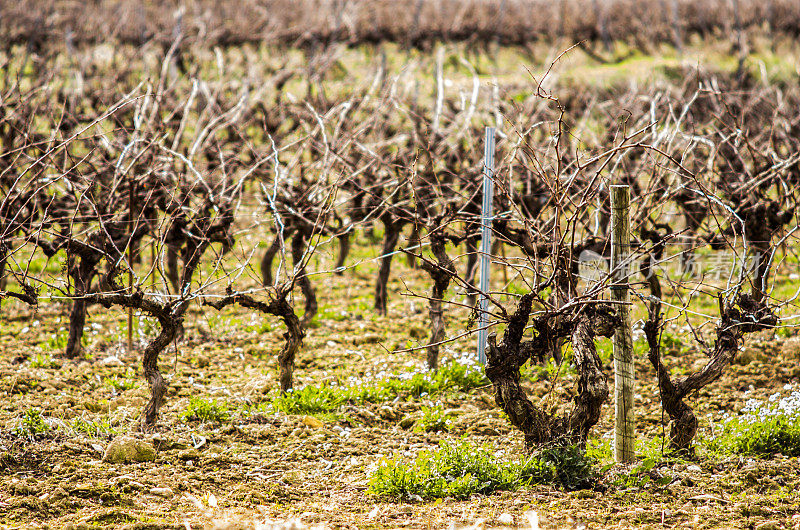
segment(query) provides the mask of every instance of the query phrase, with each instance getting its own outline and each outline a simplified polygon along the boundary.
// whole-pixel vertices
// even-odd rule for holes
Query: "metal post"
[[[615,332],[613,339],[614,373],[615,387],[615,436],[614,440],[615,458],[618,462],[630,462],[634,460],[635,433],[634,397],[635,375],[633,359],[632,327],[631,322],[629,299],[630,239],[630,188],[626,185],[611,186],[612,229],[611,242],[611,268],[614,280],[611,286],[611,300],[616,302],[615,307],[621,319],[621,325]]]
[[[134,181],[129,172],[128,180],[129,182],[129,195],[128,199],[129,213],[129,229],[130,237],[128,243],[128,263],[129,267],[128,290],[129,294],[133,292],[133,273],[134,251],[133,246],[134,224],[133,214],[134,198]],[[130,354],[133,352],[133,308],[129,306],[127,317],[127,353]]]
[[[478,358],[481,365],[486,363],[485,351],[487,342],[488,330],[488,300],[485,295],[489,289],[489,281],[491,257],[491,228],[493,213],[493,172],[495,149],[495,127],[485,127],[485,143],[483,177],[483,196],[481,230],[481,241],[479,261],[480,265],[480,272],[478,310]]]

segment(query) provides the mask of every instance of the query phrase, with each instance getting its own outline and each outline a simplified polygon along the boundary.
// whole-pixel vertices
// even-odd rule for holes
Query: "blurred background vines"
[[[268,424],[288,440],[320,434],[319,453],[282,448],[315,473],[358,471],[370,498],[404,500],[457,499],[534,487],[589,489],[665,488],[675,481],[661,466],[798,455],[798,431],[798,185],[800,181],[800,5],[795,1],[579,0],[242,2],[5,2],[0,3],[0,328],[4,442],[10,455],[77,438],[109,460],[109,447],[126,437],[154,444],[169,462],[198,462],[214,444],[278,443],[258,428]],[[609,451],[612,335],[623,324],[612,298],[610,186],[630,186],[631,276],[640,463],[631,469],[613,467]],[[496,127],[490,289],[480,292],[478,275],[485,126]],[[476,363],[477,298],[489,299],[487,363]],[[243,476],[264,486],[288,469],[278,460]],[[375,438],[354,449],[345,446],[357,430],[376,429]],[[26,473],[32,462],[12,455],[0,469]]]

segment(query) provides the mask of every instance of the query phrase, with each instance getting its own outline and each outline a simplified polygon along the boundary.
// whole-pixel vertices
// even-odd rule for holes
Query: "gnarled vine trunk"
[[[146,346],[143,357],[144,376],[151,388],[151,396],[145,408],[142,429],[149,430],[154,427],[167,389],[166,383],[158,368],[158,355],[167,348],[170,344],[175,342],[179,331],[182,318],[174,318],[169,314],[163,314],[157,317],[161,328],[158,335]]]
[[[300,269],[296,271],[296,280],[305,298],[305,312],[302,319],[303,323],[307,325],[311,321],[318,311],[318,304],[315,290],[308,277],[304,261],[305,238],[302,232],[298,231],[294,236],[291,243],[292,258],[296,267],[300,264]]]
[[[542,444],[550,442],[585,444],[589,431],[599,420],[601,408],[610,394],[594,342],[597,336],[610,337],[620,321],[611,308],[603,304],[585,304],[567,313],[560,312],[539,317],[533,321],[534,337],[529,341],[521,341],[532,309],[533,294],[522,296],[516,311],[510,318],[502,341],[498,346],[495,334],[490,335],[487,351],[486,375],[494,386],[496,402],[509,417],[512,424],[523,432],[526,447],[529,451]],[[579,374],[578,391],[572,411],[563,417],[557,417],[531,403],[520,383],[520,367],[530,358],[541,360],[553,354],[549,350],[560,345],[564,339],[572,343],[575,364]]]
[[[383,244],[379,270],[375,289],[374,306],[379,314],[386,315],[387,311],[388,299],[387,289],[393,255],[395,249],[399,240],[399,236],[402,228],[402,223],[390,219],[388,214],[381,219],[385,228]]]
[[[205,301],[202,305],[207,305],[219,310],[229,305],[236,304],[267,314],[271,314],[281,318],[286,326],[287,330],[283,335],[285,342],[278,355],[278,361],[280,372],[279,377],[282,393],[287,392],[293,388],[293,374],[295,357],[301,347],[306,333],[302,323],[288,299],[290,288],[288,285],[278,288],[273,299],[267,303],[254,299],[247,295],[233,292],[229,290],[226,296],[216,301]]]
[[[669,371],[661,361],[660,348],[661,300],[653,300],[649,307],[649,320],[645,323],[644,330],[649,346],[648,359],[656,370],[663,409],[671,418],[670,441],[670,449],[680,453],[693,453],[692,442],[696,434],[698,423],[694,412],[683,400],[690,393],[698,390],[718,379],[734,359],[739,349],[739,343],[745,334],[774,327],[778,322],[778,318],[764,302],[742,293],[734,303],[728,305],[719,297],[721,321],[716,330],[717,339],[708,361],[701,370],[674,381],[670,377]]]
[[[438,368],[439,350],[439,345],[445,338],[446,329],[442,306],[444,294],[455,272],[453,263],[447,255],[445,249],[446,240],[442,235],[435,233],[430,233],[431,250],[439,263],[435,264],[423,260],[421,266],[429,275],[433,281],[433,286],[431,296],[429,300],[429,314],[431,321],[431,335],[426,350],[428,368],[432,370]]]

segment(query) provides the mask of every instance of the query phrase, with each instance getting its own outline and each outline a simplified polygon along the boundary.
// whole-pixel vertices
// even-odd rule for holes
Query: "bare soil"
[[[321,416],[322,428],[302,417],[272,412],[244,412],[278,394],[276,355],[281,342],[280,324],[236,307],[220,314],[197,306],[190,311],[184,341],[160,360],[170,386],[157,433],[139,434],[136,427],[149,390],[142,378],[138,359],[144,344],[140,339],[133,355],[122,351],[125,313],[91,308],[84,361],[60,360],[57,337],[62,335],[69,307],[54,300],[35,310],[4,302],[0,356],[0,524],[4,527],[247,528],[271,528],[269,521],[301,520],[295,527],[390,528],[500,527],[512,516],[515,526],[530,527],[534,511],[542,528],[800,528],[800,464],[796,458],[778,457],[767,460],[700,456],[693,462],[664,459],[648,473],[653,477],[672,477],[673,481],[622,481],[629,469],[611,466],[596,489],[568,492],[541,486],[458,501],[408,502],[374,497],[367,492],[368,474],[382,457],[400,453],[410,458],[449,436],[522,452],[522,435],[512,430],[494,403],[490,388],[365,406],[347,406],[336,416]],[[366,265],[343,277],[318,279],[321,311],[313,323],[297,363],[296,387],[334,380],[346,385],[349,377],[374,377],[423,367],[424,351],[390,353],[407,345],[424,344],[427,334],[426,301],[397,294],[408,285],[425,289],[424,275],[398,262],[392,282],[388,317],[376,317],[369,307],[374,269]],[[709,426],[706,415],[739,410],[749,398],[763,398],[800,379],[800,349],[795,338],[779,339],[767,335],[750,339],[739,361],[723,378],[690,399],[703,427]],[[130,433],[152,442],[158,452],[154,462],[124,464],[102,462],[103,453],[113,435],[91,436],[63,427],[35,437],[19,437],[14,431],[24,413],[35,407],[54,425],[70,425],[78,417],[90,422],[106,421],[118,433]],[[637,406],[640,437],[649,441],[664,431],[653,371],[642,355],[637,360]],[[399,427],[400,418],[437,399],[457,415],[449,433],[421,433]],[[231,420],[220,423],[202,423],[181,418],[192,395],[230,404]],[[702,353],[691,348],[666,360],[672,366],[687,369],[705,360]],[[591,438],[609,440],[613,412],[608,404]],[[448,313],[450,333],[463,327],[467,314]],[[105,378],[135,381],[135,387],[117,392]],[[451,345],[451,357],[472,348],[472,338]],[[570,375],[558,387],[565,403],[569,401]],[[549,384],[531,384],[533,395],[544,395]]]

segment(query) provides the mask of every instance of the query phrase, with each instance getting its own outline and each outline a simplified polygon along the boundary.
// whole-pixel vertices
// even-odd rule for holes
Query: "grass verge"
[[[488,494],[498,491],[514,491],[531,484],[552,484],[568,489],[577,489],[591,486],[597,477],[591,460],[575,446],[561,446],[545,448],[525,458],[506,460],[496,455],[489,447],[472,444],[462,439],[457,443],[442,441],[437,450],[423,452],[411,463],[398,458],[384,459],[370,478],[368,491],[375,495],[400,499],[427,500],[441,498],[467,499],[474,494]]]

